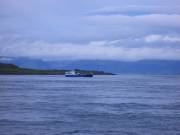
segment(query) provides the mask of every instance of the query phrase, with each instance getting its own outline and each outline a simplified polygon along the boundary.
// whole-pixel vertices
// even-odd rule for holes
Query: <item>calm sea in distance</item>
[[[0,76],[0,135],[180,135],[180,76],[174,75],[161,76],[139,75],[128,75],[106,76],[96,76],[92,78],[67,78],[63,76],[18,76]]]

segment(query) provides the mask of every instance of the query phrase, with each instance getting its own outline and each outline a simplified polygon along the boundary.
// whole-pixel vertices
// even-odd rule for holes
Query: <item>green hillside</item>
[[[43,70],[33,69],[21,68],[15,65],[11,64],[0,63],[0,75],[64,75],[66,71],[69,71],[67,70]],[[112,73],[108,73],[101,71],[96,71],[82,70],[76,69],[77,72],[82,73],[93,73],[95,75],[113,75]]]

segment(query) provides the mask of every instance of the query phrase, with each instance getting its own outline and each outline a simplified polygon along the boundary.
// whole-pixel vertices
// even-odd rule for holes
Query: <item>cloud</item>
[[[124,36],[128,37],[135,36],[140,36],[154,33],[158,34],[165,33],[165,34],[174,32],[179,33],[180,29],[180,21],[179,16],[180,10],[178,1],[171,2],[174,4],[169,4],[170,2],[159,0],[148,1],[148,2],[140,0],[130,1],[115,0],[111,1],[95,0],[89,1],[75,0],[77,1],[67,0],[63,0],[59,1],[55,0],[32,0],[28,1],[20,0],[0,0],[0,35],[9,34],[18,34],[23,35],[30,38],[35,38],[38,40],[47,40],[51,41],[56,40],[64,40],[68,42],[75,40],[84,40],[88,41],[95,40],[113,40],[119,38],[119,36]],[[164,4],[162,6],[162,1]]]
[[[159,41],[168,42],[180,42],[180,36],[176,37],[178,36],[170,36],[156,35],[149,35],[147,36],[143,39],[147,42],[161,42]]]
[[[98,9],[95,10],[87,13],[87,15],[108,15],[106,16],[113,15],[117,15],[134,16],[144,15],[157,14],[169,14],[167,15],[176,14],[180,14],[180,6],[176,5],[172,6],[160,5],[125,5],[127,6],[122,6],[106,7]]]
[[[8,57],[6,57],[0,56],[0,62],[11,62],[12,60],[12,58]]]
[[[152,14],[148,15],[131,16],[123,15],[100,15],[86,16],[85,18],[89,26],[93,26],[96,31],[97,35],[103,35],[107,34],[108,35],[104,38],[113,38],[115,37],[116,39],[120,37],[131,38],[139,38],[144,36],[153,34],[170,35],[179,35],[180,29],[180,15],[175,15]]]
[[[166,15],[156,14],[152,14],[150,15],[145,15],[135,16],[117,15],[105,16],[107,15],[102,15],[88,16],[86,19],[95,23],[103,25],[117,25],[122,26],[120,25],[133,26],[137,26],[141,27],[146,26],[154,26],[169,27],[173,27],[180,28],[180,15]]]
[[[158,47],[150,47],[146,46],[135,48],[131,48],[120,46],[113,46],[113,44],[117,44],[117,41],[92,41],[86,44],[82,44],[62,43],[50,43],[42,41],[37,41],[35,42],[21,42],[15,43],[10,46],[2,46],[0,52],[1,57],[2,56],[21,57],[42,58],[40,59],[88,59],[92,60],[96,59],[101,60],[116,60],[133,61],[145,59],[167,59],[180,60],[180,48],[172,48],[166,47],[162,48]]]
[[[89,1],[79,0],[74,1],[70,0],[63,0],[59,1],[55,0],[32,0],[28,1],[20,0],[0,0],[0,55],[6,56],[29,57],[35,57],[45,59],[51,58],[58,59],[101,59],[124,60],[153,59],[179,59],[179,48],[180,22],[180,2],[176,0],[172,1],[156,0],[147,1],[141,0],[113,0],[109,1],[99,0],[93,0]]]

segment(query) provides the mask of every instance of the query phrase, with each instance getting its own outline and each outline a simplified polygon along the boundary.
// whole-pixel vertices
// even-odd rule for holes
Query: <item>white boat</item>
[[[93,74],[84,74],[78,73],[74,70],[70,70],[72,71],[65,72],[65,76],[68,77],[93,77]]]

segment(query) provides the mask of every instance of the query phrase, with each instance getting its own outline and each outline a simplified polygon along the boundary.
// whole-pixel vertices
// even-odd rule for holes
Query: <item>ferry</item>
[[[86,74],[76,73],[76,71],[74,70],[66,72],[65,71],[65,76],[68,77],[93,77],[93,74]]]

